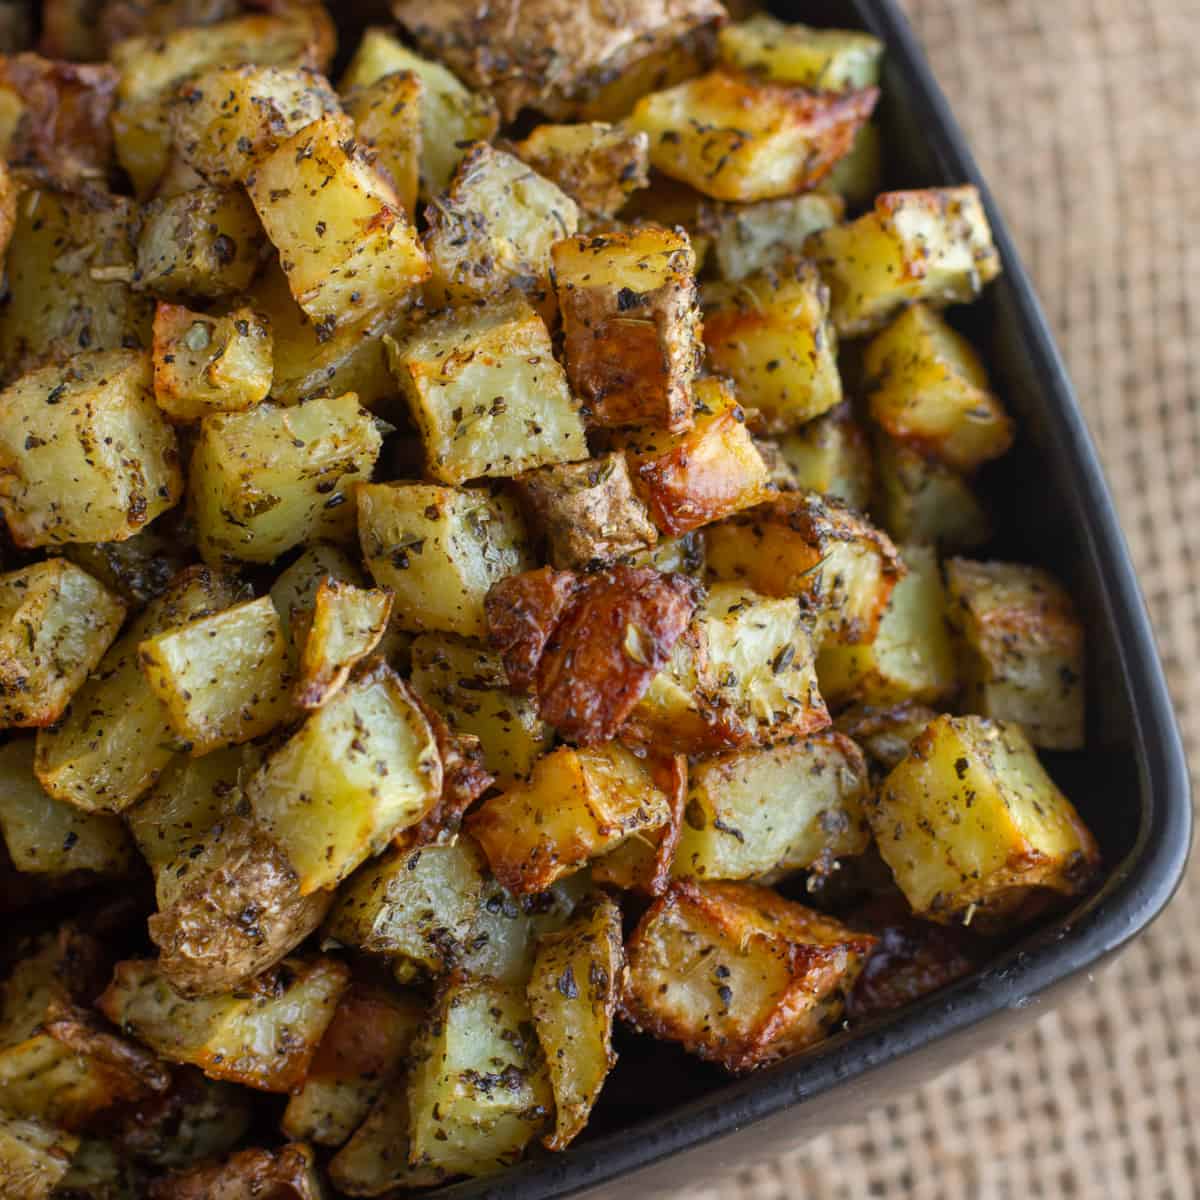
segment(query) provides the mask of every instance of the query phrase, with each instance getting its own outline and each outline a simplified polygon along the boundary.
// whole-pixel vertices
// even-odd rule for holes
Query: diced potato
[[[679,879],[647,912],[627,945],[629,972],[622,1002],[622,1015],[635,1026],[659,1038],[681,1042],[687,1050],[737,1072],[750,1070],[803,1050],[821,1039],[840,1019],[847,995],[877,939],[776,895],[773,891],[744,883],[700,883]]]
[[[363,572],[342,549],[334,545],[318,542],[305,548],[290,565],[278,575],[269,592],[288,639],[298,659],[310,628],[320,587],[326,580],[358,587],[365,587]]]
[[[429,226],[425,239],[432,271],[428,292],[439,304],[490,301],[510,287],[522,290],[543,313],[549,292],[550,252],[555,241],[575,233],[580,215],[575,202],[560,189],[517,158],[482,141],[470,148],[459,164],[447,191],[426,209]]]
[[[323,116],[261,158],[247,184],[247,191],[272,244],[276,247],[293,296],[307,315],[324,330],[355,322],[367,314],[393,305],[430,274],[426,255],[391,183],[376,171],[365,148],[355,143],[353,125],[347,117]]]
[[[847,403],[777,439],[778,450],[794,474],[797,487],[812,490],[837,499],[855,509],[865,511],[872,497],[874,466],[870,441]]]
[[[856,742],[864,752],[873,768],[888,772],[907,756],[912,743],[938,714],[927,706],[909,701],[887,709],[858,704],[842,711],[836,718],[835,727]]]
[[[609,853],[595,860],[590,867],[591,878],[596,884],[606,885],[652,897],[661,894],[668,884],[684,817],[688,776],[688,759],[682,755],[664,755],[657,753],[651,765],[657,786],[667,795],[671,815],[667,822],[656,830],[626,840]]]
[[[0,747],[0,831],[12,862],[22,872],[59,875],[79,869],[105,875],[122,876],[132,873],[136,858],[132,842],[119,819],[110,815],[84,812],[47,794],[33,775],[34,740],[20,738]]]
[[[952,696],[958,686],[958,671],[947,625],[947,603],[935,550],[929,547],[903,547],[901,556],[908,573],[894,587],[873,639],[856,645],[823,645],[816,662],[821,692],[828,702],[838,705],[855,700],[878,706],[894,705],[910,700],[934,703]]]
[[[563,321],[567,373],[574,391],[583,399],[592,425],[613,426],[643,423],[678,433],[692,427],[693,381],[701,360],[699,311],[696,299],[695,261],[687,235],[674,230],[647,228],[566,238],[556,243],[552,252],[555,289]]]
[[[890,539],[857,513],[813,492],[796,492],[706,530],[708,570],[720,580],[741,581],[767,596],[800,596],[803,607],[816,617],[819,637],[850,645],[872,641],[896,583],[904,577],[905,567]]]
[[[492,584],[531,565],[527,536],[515,504],[509,498],[478,489],[400,483],[359,486],[358,493],[359,534],[365,561],[377,583],[394,591],[396,624],[412,632],[436,631],[483,638],[487,631],[483,602]]]
[[[997,396],[990,390],[986,370],[970,344],[929,307],[916,303],[869,343],[863,363],[870,380],[870,415],[891,437],[906,443],[954,469],[969,472],[1008,451],[1014,436],[1013,423]]]
[[[311,714],[297,733],[247,783],[246,794],[258,823],[278,842],[299,877],[302,895],[339,882],[402,830],[419,822],[438,800],[442,789],[442,763],[433,732],[417,701],[402,680],[384,664],[377,664],[339,691],[327,705]]]
[[[421,138],[420,197],[428,201],[447,187],[468,147],[477,142],[489,140],[498,130],[499,119],[495,104],[488,94],[469,91],[454,74],[439,63],[420,57],[385,29],[371,28],[366,31],[340,83],[340,91],[349,97],[358,88],[369,87],[385,76],[401,71],[410,71],[420,79],[423,89],[421,97]]]
[[[0,371],[10,380],[47,362],[61,363],[80,352],[149,345],[154,302],[131,289],[135,271],[136,207],[129,198],[110,196],[95,189],[80,193],[32,188],[18,197],[15,225],[5,258],[6,298],[0,312]]]
[[[871,785],[862,753],[849,738],[834,732],[822,732],[794,742],[722,755],[693,764],[690,772],[687,806],[674,865],[674,875],[713,879],[750,879],[772,871],[790,872],[811,867],[830,867],[837,858],[864,853],[871,839],[863,808]]]
[[[649,548],[635,553],[627,558],[631,566],[646,567],[665,574],[672,573],[684,574],[699,579],[703,577],[705,550],[703,532],[691,532],[676,537],[659,539],[657,543]]]
[[[123,602],[84,570],[63,559],[50,559],[0,576],[0,727],[50,726],[61,717],[71,699],[106,652],[119,631],[127,609]]]
[[[153,349],[154,391],[158,405],[172,420],[184,422],[197,420],[213,412],[246,410],[265,399],[270,390],[272,375],[272,349],[270,328],[264,317],[242,307],[225,316],[207,316],[178,305],[160,302],[155,313]]]
[[[844,216],[844,204],[839,196],[820,193],[804,193],[747,205],[732,205],[721,209],[714,217],[713,251],[721,278],[730,281],[743,279],[775,267],[785,259],[802,254],[805,242],[809,235],[839,222]]]
[[[939,305],[972,301],[1000,272],[1001,265],[979,192],[972,186],[885,193],[876,197],[874,210],[855,221],[818,232],[809,239],[805,252],[817,262],[831,292],[833,321],[840,335],[853,338],[878,331],[905,305],[920,300]]]
[[[357,134],[377,156],[378,163],[387,173],[410,221],[415,222],[423,147],[422,119],[425,102],[425,86],[418,74],[409,69],[388,73],[367,86],[354,89],[343,98],[344,109],[354,122]]]
[[[174,577],[194,562],[196,557],[187,532],[176,518],[183,515],[178,507],[169,515],[142,529],[131,537],[118,542],[68,544],[60,550],[64,558],[80,567],[126,603],[131,612],[139,611],[164,592]]]
[[[801,24],[782,21],[766,13],[757,13],[746,20],[724,27],[717,36],[721,60],[732,66],[775,81],[829,91],[841,91],[872,86],[879,83],[883,44],[877,37],[859,31],[813,28]]]
[[[871,115],[879,95],[875,87],[840,94],[819,92],[758,79],[726,67],[640,99],[629,120],[629,125],[650,135],[650,160],[656,168],[719,200],[751,202],[785,196],[815,186],[850,148],[858,130]]]
[[[486,765],[501,787],[527,777],[535,761],[550,748],[554,733],[538,715],[535,702],[511,690],[499,654],[481,646],[449,636],[429,634],[418,636],[412,644],[412,687],[457,731],[479,737]]]
[[[137,245],[135,289],[150,291],[177,300],[193,297],[215,299],[237,294],[249,286],[260,264],[267,237],[249,200],[241,189],[198,187],[148,204]]]
[[[618,434],[620,444],[625,450],[636,489],[645,501],[659,530],[668,535],[680,535],[763,501],[768,495],[768,468],[745,425],[745,415],[733,392],[718,378],[704,378],[695,382],[696,419],[693,429],[676,435],[642,426]]]
[[[387,855],[365,866],[341,890],[326,925],[326,935],[338,943],[388,957],[401,981],[418,981],[446,973],[459,963],[470,940],[483,892],[486,863],[477,845],[461,835],[454,844],[392,849]]]
[[[1100,859],[1096,843],[1069,800],[1055,787],[1019,727],[976,717],[940,716],[915,740],[907,757],[888,775],[868,813],[879,849],[915,914],[941,923],[970,922],[977,912],[991,924],[1001,924],[1042,888],[1070,897],[1085,890]]]
[[[586,211],[595,215],[611,217],[625,202],[633,191],[648,184],[648,136],[619,125],[594,122],[579,124],[541,124],[514,147],[516,154],[542,176],[552,181]]]
[[[238,599],[238,588],[234,580],[205,568],[192,568],[181,574],[161,597],[148,606],[105,655],[94,672],[76,694],[65,718],[56,726],[38,731],[35,772],[49,794],[87,811],[122,812],[148,790],[181,747],[158,697],[149,689],[139,667],[137,649],[141,642],[163,631],[224,609]]]
[[[111,984],[97,1003],[106,1016],[169,1061],[198,1065],[210,1078],[227,1080],[264,1091],[285,1093],[300,1087],[350,976],[346,966],[326,957],[309,960],[289,959],[237,992],[202,998],[184,998],[174,991],[154,960],[130,960],[118,964]]]
[[[561,747],[535,763],[528,783],[518,784],[487,800],[467,817],[466,828],[484,849],[494,875],[507,889],[521,894],[543,891],[559,878],[577,870],[630,837],[665,824],[670,819],[670,804],[647,765],[616,742],[585,749]]]
[[[304,641],[297,690],[298,702],[305,708],[320,708],[349,680],[351,669],[375,649],[386,631],[392,608],[392,593],[381,589],[365,589],[340,581],[325,579],[320,582],[315,598],[311,624]]]
[[[80,1143],[79,1137],[42,1122],[0,1115],[0,1187],[10,1200],[49,1200],[59,1183],[66,1175]]]
[[[278,1197],[283,1200],[322,1200],[326,1194],[313,1152],[305,1143],[293,1142],[276,1151],[254,1148],[241,1150],[223,1162],[201,1164],[161,1180],[153,1187],[154,1200],[241,1200],[245,1197]]]
[[[624,953],[620,907],[608,897],[598,895],[586,908],[574,915],[564,930],[542,935],[538,940],[532,977],[526,991],[537,1038],[543,1050],[554,1097],[556,1114],[554,1132],[543,1139],[550,1150],[563,1150],[582,1130],[616,1057],[611,1045],[613,1019],[623,979]]]
[[[491,980],[477,980],[453,975],[439,992],[434,1008],[413,1049],[413,1066],[408,1085],[410,1114],[410,1163],[414,1166],[476,1176],[491,1173],[517,1160],[525,1147],[547,1124],[553,1100],[544,1060],[531,1026],[531,1014],[523,990]]]
[[[946,562],[950,621],[956,630],[962,651],[966,690],[963,703],[967,711],[1020,725],[1033,745],[1055,750],[1081,750],[1085,745],[1084,630],[1067,590],[1049,572],[1035,567],[1009,563],[977,562],[959,558]]]
[[[286,721],[294,715],[286,640],[275,608],[269,596],[241,604],[160,633],[139,644],[138,659],[149,686],[164,704],[171,727],[197,757],[224,746],[253,740]]]
[[[510,477],[540,465],[586,458],[588,450],[582,417],[554,354],[547,326],[523,297],[515,296],[480,308],[455,309],[418,325],[408,337],[388,344],[390,364],[424,443],[426,473],[439,482],[457,484],[486,476]]]
[[[337,541],[353,535],[355,513],[350,490],[358,479],[369,477],[383,440],[371,415],[361,408],[353,392],[336,398],[318,397],[289,408],[266,402],[242,413],[214,413],[203,419],[191,459],[189,481],[200,549],[207,561],[216,563],[228,558],[267,563],[295,545],[323,539]]]
[[[851,149],[834,167],[821,185],[824,191],[842,197],[851,210],[860,211],[870,207],[883,186],[883,148],[881,131],[878,122],[870,121],[861,127]]]
[[[838,405],[844,397],[837,362],[837,338],[829,317],[829,294],[812,264],[792,260],[781,267],[735,281],[710,283],[703,289],[704,337],[711,368],[734,379],[740,401],[759,410],[767,429],[792,429]]]
[[[287,1138],[310,1141],[322,1146],[338,1146],[346,1141],[367,1116],[385,1089],[405,1090],[396,1078],[426,1008],[417,996],[353,982],[343,994],[312,1061],[302,1089],[291,1097],[280,1125]]]

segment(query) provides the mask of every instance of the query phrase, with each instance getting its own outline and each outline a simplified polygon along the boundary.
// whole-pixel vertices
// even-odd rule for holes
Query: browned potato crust
[[[293,1143],[276,1152],[253,1148],[241,1151],[224,1162],[200,1167],[159,1180],[152,1185],[151,1200],[244,1200],[247,1196],[267,1200],[321,1200],[323,1194],[312,1150],[302,1143]]]

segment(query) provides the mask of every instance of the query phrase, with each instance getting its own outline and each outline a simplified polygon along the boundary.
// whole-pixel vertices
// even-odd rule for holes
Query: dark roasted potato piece
[[[303,1143],[290,1143],[277,1152],[253,1148],[240,1151],[222,1163],[200,1166],[159,1180],[151,1187],[151,1200],[243,1200],[247,1197],[260,1197],[264,1200],[322,1200],[324,1193],[312,1150]]]

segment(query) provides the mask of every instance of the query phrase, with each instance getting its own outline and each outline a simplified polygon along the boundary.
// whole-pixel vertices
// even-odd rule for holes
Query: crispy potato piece
[[[742,514],[705,530],[708,571],[723,581],[742,581],[765,595],[800,597],[803,606],[816,617],[820,639],[851,645],[873,640],[894,588],[907,571],[891,540],[854,511],[812,492],[789,493],[753,512]]]
[[[118,542],[69,544],[61,548],[63,557],[81,568],[124,601],[130,612],[139,611],[165,591],[173,578],[197,559],[186,532],[173,517],[183,514],[176,508],[171,515],[144,527],[130,538]]]
[[[196,567],[181,573],[162,596],[152,602],[108,651],[94,672],[76,694],[63,721],[38,733],[35,771],[43,787],[53,796],[87,811],[122,812],[148,791],[181,746],[171,728],[163,704],[147,686],[138,664],[137,647],[150,636],[228,607],[239,598],[236,582],[220,573]]]
[[[957,557],[947,562],[948,616],[957,633],[963,661],[966,689],[963,707],[981,715],[1019,724],[1033,745],[1049,749],[1080,750],[1085,745],[1084,629],[1067,590],[1046,570],[1017,564],[975,562]]]
[[[444,767],[429,723],[408,686],[385,664],[376,663],[361,673],[326,705],[312,713],[301,728],[249,781],[245,790],[256,820],[278,843],[298,875],[302,896],[340,882],[368,857],[378,853],[394,835],[420,821],[441,797]]]
[[[643,423],[680,433],[692,427],[693,381],[701,362],[699,310],[696,299],[695,261],[686,233],[648,228],[567,238],[555,243],[552,252],[555,290],[563,320],[567,374],[573,388],[585,402],[591,424],[607,427]]]
[[[87,572],[63,559],[50,559],[0,576],[0,727],[50,726],[61,717],[69,702],[115,639],[126,614],[126,605]]]
[[[535,467],[587,457],[588,448],[580,409],[568,386],[566,373],[554,358],[550,335],[543,320],[522,296],[514,296],[482,308],[455,309],[420,324],[402,341],[387,339],[390,365],[423,441],[426,473],[440,483],[459,484],[486,476],[510,477]]]
[[[802,254],[807,236],[843,220],[845,205],[839,196],[820,193],[804,193],[747,205],[722,206],[713,216],[713,252],[720,277],[728,281],[739,280],[771,269],[784,260]]]
[[[575,871],[637,833],[655,829],[670,820],[669,798],[658,788],[654,774],[641,760],[615,742],[587,749],[560,747],[535,764],[528,783],[518,784],[489,799],[466,817],[465,828],[480,844],[497,879],[508,889],[522,895],[546,890],[556,879]]]
[[[346,966],[327,957],[310,960],[288,959],[237,992],[202,998],[184,998],[173,990],[156,962],[149,960],[129,960],[118,964],[112,982],[97,1003],[104,1014],[168,1061],[195,1064],[211,1078],[229,1080],[257,1090],[286,1093],[300,1087],[350,976]]]
[[[270,590],[271,599],[275,605],[287,637],[297,659],[302,651],[314,615],[317,593],[325,581],[362,588],[366,586],[363,572],[342,549],[334,545],[317,542],[305,548],[287,568],[278,575]]]
[[[884,193],[876,197],[873,211],[853,222],[820,231],[809,239],[805,252],[816,261],[830,289],[833,320],[839,334],[850,339],[878,331],[905,305],[920,300],[939,305],[972,301],[1000,272],[1001,265],[979,192],[972,186]]]
[[[800,261],[791,262],[733,282],[713,282],[703,288],[704,339],[711,368],[733,379],[740,400],[759,411],[762,424],[769,430],[792,429],[837,406],[844,399],[837,361],[837,338],[829,316],[829,294],[814,266]]]
[[[833,29],[817,29],[796,23],[782,21],[766,13],[757,13],[745,20],[725,27],[717,36],[721,60],[731,66],[771,80],[830,91],[843,91],[874,86],[880,82],[880,67],[885,45],[877,38],[864,32]]]
[[[613,1018],[623,983],[624,953],[620,907],[611,899],[599,894],[559,932],[544,934],[538,940],[532,977],[526,991],[536,1034],[545,1056],[556,1107],[555,1130],[542,1139],[549,1150],[563,1150],[582,1130],[616,1057],[611,1045]]]
[[[408,1086],[411,1142],[409,1160],[413,1166],[476,1176],[491,1173],[515,1161],[547,1122],[553,1100],[544,1060],[531,1026],[531,1014],[523,989],[455,974],[446,981],[435,1000],[433,1012],[416,1040]]]
[[[650,160],[656,168],[719,200],[754,202],[792,194],[817,185],[849,150],[858,131],[870,116],[878,99],[878,89],[870,87],[842,94],[817,92],[762,80],[726,67],[641,99],[635,107],[628,124],[650,135]]]
[[[578,593],[579,577],[573,572],[544,567],[500,579],[490,590],[485,604],[489,642],[500,651],[509,683],[515,688],[526,690],[532,688],[536,678],[537,668],[551,637],[569,611]]]
[[[602,122],[578,124],[541,124],[514,147],[515,153],[541,175],[556,184],[585,211],[598,216],[612,217],[635,190],[648,184],[648,138],[645,134]]]
[[[660,1038],[681,1042],[689,1051],[738,1073],[754,1069],[807,1048],[822,1038],[840,1019],[845,999],[877,939],[782,898],[771,890],[744,883],[699,883],[679,879],[647,911],[627,945],[629,971],[621,1006],[623,1016],[638,1028]]]
[[[189,482],[200,551],[213,564],[230,558],[253,562],[269,562],[295,545],[318,540],[342,541],[353,534],[355,514],[349,491],[357,479],[369,477],[383,441],[373,418],[361,408],[353,392],[335,398],[317,397],[290,408],[267,402],[241,413],[212,413],[203,419],[191,458]]]
[[[816,661],[821,691],[827,701],[838,706],[855,699],[876,706],[896,705],[908,700],[934,703],[952,696],[958,687],[958,670],[946,623],[947,603],[935,551],[929,547],[902,547],[901,556],[908,571],[893,589],[873,639],[856,645],[823,645]]]
[[[546,542],[550,561],[556,568],[577,570],[608,563],[656,544],[658,535],[644,505],[634,492],[625,457],[621,452],[614,452],[581,462],[554,464],[526,473],[516,481],[521,498]]]
[[[838,858],[864,853],[871,837],[863,811],[870,784],[864,756],[850,739],[839,733],[825,731],[794,742],[716,756],[693,764],[690,772],[687,805],[674,865],[675,876],[714,879],[750,879],[772,871],[790,872],[811,867],[830,866]]]
[[[312,1061],[303,1088],[291,1097],[281,1122],[281,1130],[289,1139],[309,1141],[324,1146],[339,1146],[346,1142],[367,1116],[385,1089],[405,1090],[396,1078],[426,1009],[419,996],[354,982],[343,994]]]
[[[312,621],[305,638],[296,688],[298,704],[309,709],[321,707],[346,683],[353,668],[375,649],[386,631],[392,608],[392,594],[386,590],[358,588],[348,583],[325,579],[320,582],[315,596]]]
[[[1068,799],[1056,787],[1018,726],[973,716],[955,717],[938,716],[913,743],[908,755],[889,774],[868,814],[881,853],[916,915],[945,924],[978,922],[1001,929],[1019,918],[1022,907],[1044,889],[1071,897],[1087,889],[1101,858],[1095,840]]]
[[[386,171],[410,220],[415,223],[423,146],[422,114],[425,103],[425,84],[415,71],[399,70],[384,75],[367,86],[352,89],[342,99],[344,109],[354,122],[359,137],[377,157],[378,165]]]
[[[412,632],[437,631],[481,638],[487,631],[483,602],[492,584],[531,565],[527,536],[517,508],[509,498],[488,491],[423,484],[396,483],[359,486],[357,490],[359,535],[366,564],[377,583],[394,591],[396,624]]]
[[[846,403],[793,431],[779,436],[776,443],[778,450],[792,471],[798,488],[809,489],[837,499],[852,508],[865,511],[872,497],[874,466],[871,445],[865,431],[855,418],[850,405]]]
[[[864,752],[873,768],[887,773],[906,757],[913,741],[938,714],[931,707],[915,702],[907,701],[888,708],[882,708],[861,704],[854,705],[840,712],[835,721],[835,728],[854,740]]]
[[[270,1200],[321,1200],[325,1194],[313,1153],[305,1143],[291,1143],[276,1151],[252,1148],[240,1151],[222,1163],[198,1166],[155,1182],[150,1190],[150,1200],[242,1200],[247,1196],[266,1197]]]
[[[270,326],[262,315],[241,307],[224,316],[208,316],[179,305],[160,302],[156,310],[153,338],[154,394],[159,406],[173,421],[196,421],[213,412],[240,411],[253,407],[268,396],[272,379],[272,346]]]

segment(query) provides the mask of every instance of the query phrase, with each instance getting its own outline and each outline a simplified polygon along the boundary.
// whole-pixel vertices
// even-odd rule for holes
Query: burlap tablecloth
[[[1200,116],[1200,0],[907,0],[908,10],[1015,235],[1067,359],[1088,421],[1099,446],[1150,609],[1193,763],[1200,743]],[[929,1200],[1066,1198],[1154,1200],[1200,1196],[1200,870],[1194,870],[1167,914],[1082,994],[1009,1045],[962,1066],[931,1085],[774,1161],[751,1164],[726,1185],[687,1195],[687,1200],[858,1200],[873,1196]]]

